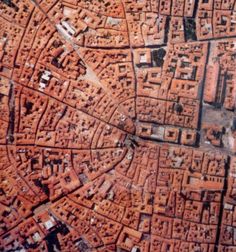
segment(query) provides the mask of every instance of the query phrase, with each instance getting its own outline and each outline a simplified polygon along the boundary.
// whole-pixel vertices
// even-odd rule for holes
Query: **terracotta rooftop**
[[[32,0],[0,0],[0,251],[8,252],[13,251],[118,252],[236,252],[236,62],[236,0],[230,0]]]

